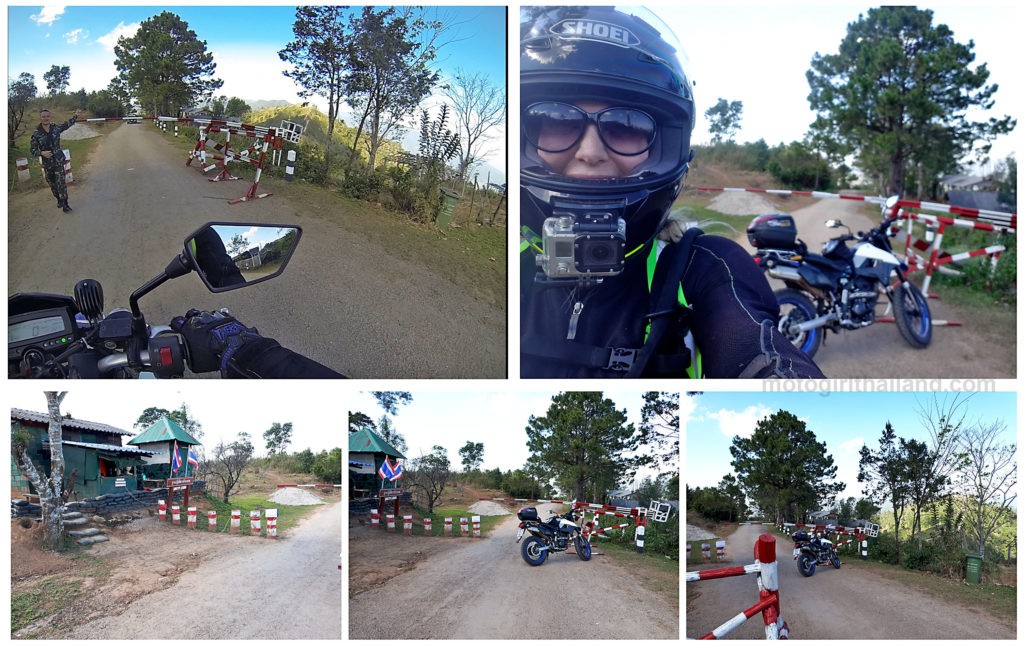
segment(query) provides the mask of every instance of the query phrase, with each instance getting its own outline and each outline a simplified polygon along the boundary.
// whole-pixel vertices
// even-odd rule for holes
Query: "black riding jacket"
[[[679,305],[673,315],[652,318],[673,320],[672,327],[659,344],[658,354],[640,375],[684,378],[689,375],[717,378],[823,378],[821,370],[778,331],[779,306],[762,272],[742,247],[724,238],[701,234],[692,244],[682,277],[682,293],[687,309]],[[583,377],[623,378],[625,371],[615,364],[625,355],[643,345],[651,311],[650,297],[661,280],[655,271],[651,288],[647,262],[653,245],[648,244],[645,249],[629,258],[623,272],[581,291],[577,286],[548,285],[541,281],[525,282],[521,302],[521,377],[528,378]],[[664,260],[674,254],[673,246],[666,247],[658,258],[656,270],[663,270]],[[533,255],[523,255],[523,266],[529,266]]]

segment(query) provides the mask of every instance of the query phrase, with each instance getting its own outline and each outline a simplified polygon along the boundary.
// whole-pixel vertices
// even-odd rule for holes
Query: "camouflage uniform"
[[[45,131],[40,123],[31,137],[31,153],[41,158],[44,175],[49,186],[60,207],[66,206],[68,194],[64,170],[65,158],[60,141],[60,134],[77,122],[77,116],[73,116],[67,121],[59,125],[51,122],[49,132]],[[51,151],[53,155],[49,158],[42,157],[42,151]]]

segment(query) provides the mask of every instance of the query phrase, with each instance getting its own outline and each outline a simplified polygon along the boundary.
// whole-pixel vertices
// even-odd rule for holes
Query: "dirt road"
[[[963,322],[961,327],[934,326],[931,345],[923,350],[913,349],[902,339],[894,323],[878,324],[856,331],[844,331],[838,334],[828,333],[814,360],[829,379],[953,379],[1016,378],[1016,325],[1011,315],[997,323],[985,322],[969,310],[952,306],[939,298],[929,298],[929,306],[934,320],[949,320]],[[827,219],[838,218],[855,232],[871,228],[873,222],[865,217],[865,203],[836,199],[822,199],[808,207],[792,211],[799,236],[812,251],[820,252],[821,243],[841,232],[824,227]],[[744,235],[739,241],[753,252]],[[899,253],[903,245],[898,240],[893,243]],[[772,280],[773,286],[781,288],[784,284]]]
[[[211,182],[194,166],[184,167],[191,144],[182,140],[172,147],[148,124],[116,126],[100,139],[88,166],[74,169],[75,182],[70,188],[71,214],[59,211],[48,189],[9,197],[9,291],[39,291],[70,295],[76,280],[93,277],[103,284],[107,307],[126,306],[131,292],[160,272],[182,249],[184,237],[208,221],[297,223],[305,230],[289,269],[279,278],[225,295],[211,295],[196,276],[171,281],[141,300],[141,306],[151,323],[164,324],[190,307],[211,308],[229,307],[240,320],[287,346],[354,378],[503,378],[506,374],[506,316],[498,309],[474,300],[458,287],[430,272],[392,256],[389,252],[344,228],[344,216],[324,214],[335,209],[275,196],[231,206],[226,201],[243,195],[254,176],[252,169],[238,169],[247,180]],[[265,178],[258,190],[265,193],[286,182]]]
[[[791,539],[777,536],[781,611],[791,630],[790,638],[803,640],[866,639],[1012,639],[1016,637],[1015,628],[983,613],[948,604],[853,564],[842,565],[839,570],[829,567],[819,567],[811,578],[801,577],[792,558]],[[700,637],[722,624],[729,618],[757,602],[758,594],[755,576],[747,576],[687,583],[686,629],[688,638]],[[753,563],[753,543],[766,527],[759,525],[744,525],[728,538],[728,560],[717,566],[737,566]],[[764,639],[764,625],[760,615],[756,615],[727,636],[728,639]]]
[[[65,637],[73,639],[341,639],[342,579],[337,568],[340,552],[342,503],[336,502],[318,508],[285,538],[272,541],[264,538],[223,536],[217,551],[208,551],[200,564],[182,575],[176,584],[164,590],[151,593],[128,603],[124,612],[95,620],[71,629]],[[178,535],[203,537],[203,533],[182,533]]]
[[[522,560],[515,538],[518,521],[511,515],[485,538],[444,540],[444,549],[379,587],[355,595],[350,602],[350,639],[569,639],[592,640],[625,639],[676,639],[679,633],[678,608],[661,596],[636,584],[627,567],[618,565],[608,556],[594,555],[590,561],[581,561],[575,554],[555,553],[541,567],[530,567]],[[383,548],[389,539],[402,537],[368,530],[358,536],[379,538]],[[549,507],[541,505],[537,511],[545,515]]]

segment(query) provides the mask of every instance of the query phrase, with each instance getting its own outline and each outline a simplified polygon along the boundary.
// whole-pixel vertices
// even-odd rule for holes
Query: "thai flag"
[[[393,466],[390,460],[387,456],[378,471],[378,475],[385,481],[393,482],[398,480],[403,475],[404,471],[398,459]]]
[[[182,461],[176,440],[174,444],[172,460],[172,473],[177,473],[180,469],[182,465]]]
[[[187,463],[192,466],[193,469],[197,470],[199,466],[199,461],[194,451],[194,449],[190,447],[187,458]]]

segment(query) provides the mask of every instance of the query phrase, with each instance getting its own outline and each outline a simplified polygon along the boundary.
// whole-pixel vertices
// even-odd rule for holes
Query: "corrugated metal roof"
[[[182,427],[165,416],[155,422],[143,432],[129,440],[128,444],[138,444],[162,442],[166,442],[174,440],[192,445],[197,445],[202,446],[200,442],[196,440],[186,433]]]
[[[73,446],[110,452],[114,452],[138,454],[146,456],[159,455],[160,452],[145,450],[135,447],[121,446],[70,441],[64,441],[63,444]]]
[[[108,425],[100,423],[77,419],[66,418],[62,420],[62,424],[67,427],[89,432],[103,433],[107,433],[124,436],[132,436],[132,432]],[[18,408],[11,408],[11,417],[21,421],[49,425],[49,414],[36,412]]]
[[[374,431],[368,428],[364,428],[349,435],[349,451],[360,453],[382,453],[390,457],[404,459],[406,458]]]

